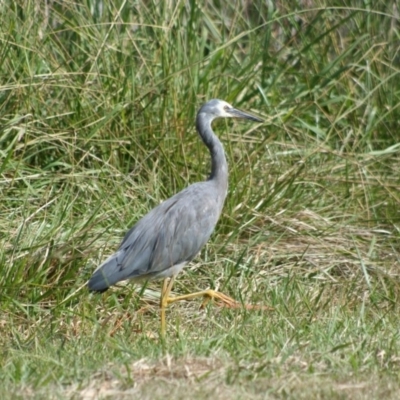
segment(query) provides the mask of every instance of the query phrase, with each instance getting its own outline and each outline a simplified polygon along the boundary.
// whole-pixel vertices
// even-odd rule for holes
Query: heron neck
[[[228,168],[223,145],[213,131],[211,125],[212,120],[205,114],[199,112],[196,122],[196,127],[199,134],[210,152],[211,158],[211,172],[209,179],[217,182],[218,186],[226,190],[228,185]]]

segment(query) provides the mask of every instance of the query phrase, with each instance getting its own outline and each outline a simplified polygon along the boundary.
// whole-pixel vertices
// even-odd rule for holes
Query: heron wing
[[[219,217],[225,196],[221,197],[210,181],[194,184],[167,200],[152,210],[140,220],[126,234],[117,252],[108,258],[95,272],[89,282],[89,289],[99,291],[105,290],[111,285],[122,280],[136,278],[150,278],[175,265],[192,260],[208,240],[214,228]]]

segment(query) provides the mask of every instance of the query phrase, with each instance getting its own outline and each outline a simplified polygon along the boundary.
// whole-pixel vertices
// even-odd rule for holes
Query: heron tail
[[[118,263],[118,253],[116,253],[111,256],[101,265],[97,268],[90,279],[87,284],[89,291],[96,292],[100,293],[105,291],[111,286],[118,282],[120,278],[118,271],[119,270]]]

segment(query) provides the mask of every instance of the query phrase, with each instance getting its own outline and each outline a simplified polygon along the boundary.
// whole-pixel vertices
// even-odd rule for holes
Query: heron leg
[[[184,300],[190,300],[197,297],[203,297],[204,299],[200,308],[204,308],[208,302],[212,299],[218,301],[216,302],[225,307],[238,309],[243,308],[249,310],[274,310],[273,308],[265,305],[253,304],[243,304],[224,294],[219,292],[210,289],[185,295],[173,297],[167,297],[166,304],[175,303],[173,302]]]
[[[161,335],[163,336],[165,335],[166,327],[166,307],[168,306],[170,298],[169,295],[171,291],[175,277],[173,275],[172,277],[168,279],[169,278],[164,279],[161,294],[160,304],[161,314]]]
[[[210,299],[213,299],[223,303],[226,306],[232,308],[236,308],[240,307],[240,303],[239,303],[232,298],[220,292],[218,292],[210,289],[202,291],[188,294],[174,297],[168,297],[165,302],[168,304],[183,300],[190,300],[197,297],[204,297],[204,300],[201,307],[203,309]]]

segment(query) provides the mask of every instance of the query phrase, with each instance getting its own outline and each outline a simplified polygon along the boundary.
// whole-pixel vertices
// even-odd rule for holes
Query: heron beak
[[[263,120],[262,119],[249,114],[240,110],[233,108],[230,109],[226,111],[233,116],[231,117],[246,119],[253,121],[259,122],[263,122]]]

